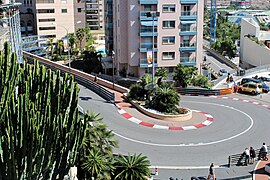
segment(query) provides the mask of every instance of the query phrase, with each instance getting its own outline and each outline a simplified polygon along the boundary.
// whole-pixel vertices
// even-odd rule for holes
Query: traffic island
[[[140,104],[136,101],[128,99],[129,102],[140,111],[146,115],[152,117],[156,119],[168,121],[183,121],[190,120],[192,117],[192,112],[191,110],[187,108],[181,107],[177,109],[179,113],[179,114],[174,115],[166,114],[161,113],[146,106],[142,104]]]

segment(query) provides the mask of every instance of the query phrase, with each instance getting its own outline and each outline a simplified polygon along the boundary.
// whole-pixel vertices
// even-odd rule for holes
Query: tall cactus
[[[75,162],[84,137],[84,133],[87,125],[87,119],[82,119],[79,115],[77,106],[78,102],[78,94],[79,90],[77,85],[72,77],[65,74],[62,79],[59,71],[55,73],[41,65],[36,61],[31,65],[19,66],[16,61],[16,55],[9,53],[8,45],[6,42],[4,51],[0,55],[0,96],[1,100],[0,109],[0,175],[4,179],[10,179],[14,180],[21,179],[62,179],[69,169]]]

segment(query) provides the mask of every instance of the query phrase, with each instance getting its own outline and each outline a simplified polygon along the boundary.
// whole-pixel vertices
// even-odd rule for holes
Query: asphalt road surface
[[[153,166],[186,168],[187,167],[208,167],[210,162],[214,162],[218,165],[222,165],[227,164],[228,155],[244,152],[245,147],[250,147],[259,148],[263,142],[269,142],[270,129],[269,117],[269,109],[258,105],[241,101],[209,97],[193,97],[181,96],[181,106],[196,110],[204,111],[210,114],[214,117],[214,122],[209,126],[194,130],[180,131],[153,129],[135,124],[127,120],[119,114],[116,107],[112,104],[108,103],[94,93],[80,85],[81,90],[79,94],[79,105],[86,111],[92,111],[101,114],[109,129],[113,130],[119,142],[119,148],[114,150],[117,153],[127,154],[142,153],[148,157]]]

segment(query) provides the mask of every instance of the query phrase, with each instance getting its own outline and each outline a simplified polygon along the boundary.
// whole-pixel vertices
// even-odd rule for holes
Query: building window
[[[37,21],[42,22],[55,22],[55,18],[50,18],[46,19],[40,19]]]
[[[165,45],[171,44],[175,44],[175,37],[173,36],[170,36],[166,37],[162,37],[162,44]]]
[[[56,38],[56,35],[44,35],[40,36],[41,39],[52,38]]]
[[[39,30],[55,30],[57,28],[53,27],[39,27]]]
[[[175,12],[175,5],[171,4],[171,5],[166,4],[165,6],[164,4],[162,8],[164,13],[166,13],[171,12],[169,13]]]
[[[165,60],[174,60],[175,58],[175,52],[163,52],[162,55],[162,59]]]
[[[54,13],[55,12],[54,9],[37,9],[37,13]]]
[[[67,9],[61,9],[62,14],[63,13],[67,13]]]
[[[77,9],[79,13],[83,11],[81,10],[83,9],[79,8]]]
[[[163,28],[172,28],[170,29],[175,28],[175,21],[163,21]]]

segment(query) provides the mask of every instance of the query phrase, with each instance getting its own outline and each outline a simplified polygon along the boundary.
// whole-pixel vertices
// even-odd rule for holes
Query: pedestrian
[[[216,180],[216,178],[214,172],[214,165],[212,162],[209,169],[209,173],[207,178],[208,180],[211,179]]]
[[[250,153],[250,164],[253,164],[256,156],[255,149],[254,151],[253,147],[250,147],[250,151],[249,149]]]
[[[256,94],[259,95],[260,93],[260,89],[258,85],[256,87]]]
[[[245,165],[248,165],[249,164],[250,152],[248,148],[246,148],[244,152],[245,158]]]
[[[260,150],[260,152],[261,154],[259,158],[263,158],[262,159],[267,155],[268,149],[265,143],[264,142]]]
[[[234,92],[237,93],[238,91],[238,85],[234,80]]]

